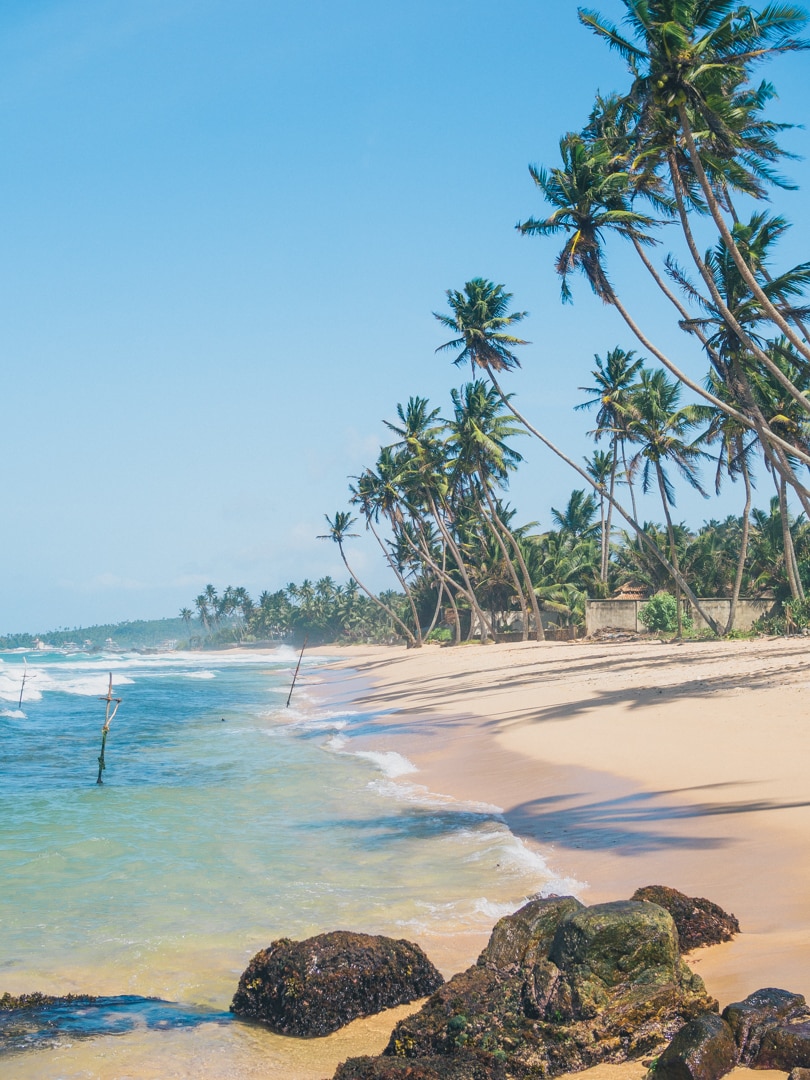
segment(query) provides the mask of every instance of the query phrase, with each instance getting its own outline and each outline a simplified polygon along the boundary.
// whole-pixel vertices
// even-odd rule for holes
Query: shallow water
[[[373,1021],[328,1040],[288,1040],[221,1016],[251,955],[280,936],[299,938],[338,927],[408,937],[426,944],[473,929],[483,930],[529,895],[558,888],[541,860],[508,832],[493,807],[464,805],[422,788],[412,764],[391,751],[353,751],[354,736],[369,733],[369,716],[320,707],[314,688],[324,657],[307,657],[291,709],[284,708],[295,656],[283,648],[263,655],[175,654],[143,657],[30,654],[22,708],[18,708],[23,656],[3,653],[0,666],[0,991],[152,996],[191,1008],[167,1009],[155,1025],[133,1006],[122,1029],[85,1039],[80,1017],[21,1040],[0,1042],[0,1075],[20,1077],[275,1076],[323,1076],[376,1029]],[[115,695],[123,699],[107,740],[104,785],[95,783],[109,673]]]

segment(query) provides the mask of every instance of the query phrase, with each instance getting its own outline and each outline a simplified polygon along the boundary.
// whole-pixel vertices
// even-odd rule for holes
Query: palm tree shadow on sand
[[[566,848],[596,851],[614,850],[616,854],[629,856],[666,849],[707,850],[723,848],[734,842],[728,837],[697,835],[685,830],[678,831],[660,827],[669,824],[734,815],[810,806],[810,802],[784,802],[773,800],[749,800],[725,802],[669,802],[670,797],[681,799],[685,793],[737,785],[713,784],[695,788],[655,791],[635,791],[612,798],[587,801],[586,793],[571,793],[541,797],[517,805],[505,811],[503,816],[512,831],[540,842]]]

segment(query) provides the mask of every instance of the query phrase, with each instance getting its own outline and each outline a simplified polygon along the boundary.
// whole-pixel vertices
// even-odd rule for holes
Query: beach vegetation
[[[658,592],[639,609],[639,619],[651,632],[672,633],[676,631],[682,633],[683,629],[691,627],[691,620],[681,612],[680,621],[678,615],[679,599],[671,593],[665,592]]]

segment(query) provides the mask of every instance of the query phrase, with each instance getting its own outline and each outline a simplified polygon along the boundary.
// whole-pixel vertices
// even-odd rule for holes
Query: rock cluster
[[[738,1064],[757,1069],[773,1069],[787,1072],[810,1068],[810,1012],[803,996],[774,988],[764,988],[748,996],[744,1001],[728,1005],[720,1016],[700,1017],[685,1025],[658,1060],[654,1072],[655,1080],[718,1080]]]
[[[255,955],[242,976],[230,1010],[240,1016],[261,1021],[278,1033],[299,1036],[322,1036],[335,1031],[351,1021],[428,995],[442,985],[444,979],[419,947],[407,941],[356,933],[337,931],[316,936],[300,942],[280,939]]]
[[[636,890],[631,899],[652,902],[666,909],[673,916],[678,932],[681,952],[686,953],[698,947],[720,943],[728,940],[741,931],[736,916],[727,913],[715,903],[704,898],[687,896],[677,890],[664,886],[648,886]]]
[[[334,1080],[385,1080],[406,1076],[417,1080],[453,1080],[457,1077],[519,1080],[572,1073],[602,1062],[617,1062],[645,1056],[667,1043],[686,1022],[718,1007],[679,955],[677,931],[669,913],[653,903],[626,901],[585,907],[572,897],[535,900],[499,922],[476,965],[450,980],[430,998],[421,1011],[397,1024],[382,1058],[352,1058],[338,1069]]]

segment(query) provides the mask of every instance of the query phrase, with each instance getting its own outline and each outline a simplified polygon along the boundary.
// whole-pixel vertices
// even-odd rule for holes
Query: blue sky
[[[587,416],[572,413],[597,352],[635,345],[618,320],[577,283],[574,304],[562,307],[552,266],[559,243],[518,237],[514,223],[544,211],[527,172],[529,162],[555,164],[560,134],[582,125],[595,94],[623,86],[622,64],[577,23],[575,3],[423,1],[400,4],[255,0],[25,0],[0,9],[0,138],[3,144],[0,347],[5,371],[4,421],[0,433],[5,479],[0,633],[174,614],[206,585],[244,584],[253,594],[305,577],[344,576],[335,548],[315,539],[328,513],[346,504],[347,478],[373,462],[397,403],[417,393],[448,410],[449,390],[465,377],[434,349],[446,339],[430,313],[444,306],[444,290],[479,275],[507,285],[518,308],[529,310],[522,370],[508,383],[525,414],[578,457],[590,451]],[[521,518],[550,525],[550,506],[563,506],[576,479],[528,437],[521,447],[527,459],[510,492]],[[704,369],[623,252],[610,256],[613,274],[655,338],[697,375]],[[808,60],[796,56],[767,70],[782,94],[775,116],[802,121]],[[779,206],[797,224],[784,258],[799,261],[808,229],[806,195],[780,196]],[[716,506],[683,491],[677,514],[694,523],[737,509],[734,489]],[[376,587],[389,584],[371,548],[360,542],[351,555]],[[784,141],[806,157],[808,134],[795,130]],[[787,170],[806,192],[810,178],[803,160]],[[618,18],[618,0],[606,0],[598,10]]]

